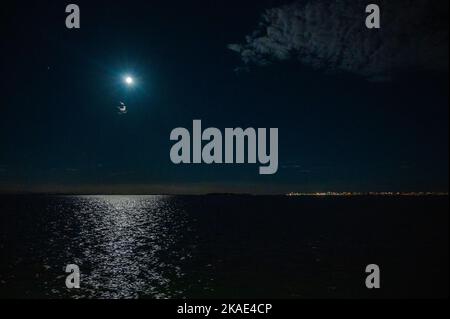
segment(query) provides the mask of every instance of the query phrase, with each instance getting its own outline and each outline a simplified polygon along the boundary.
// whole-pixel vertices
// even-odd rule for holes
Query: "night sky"
[[[310,14],[302,6],[306,1],[293,2],[261,0],[255,1],[73,1],[81,7],[81,30],[70,30],[65,27],[65,7],[70,2],[41,0],[2,5],[0,153],[0,192],[105,193],[133,194],[174,193],[182,194],[227,192],[272,193],[328,191],[448,191],[448,11],[440,10],[439,5],[448,7],[448,1],[433,1],[437,7],[429,10],[423,24],[418,9],[397,6],[383,16],[382,31],[364,29],[364,1],[344,1],[339,5],[340,15],[331,10],[322,16]],[[192,129],[193,119],[201,119],[205,127],[279,128],[279,149],[280,169],[276,175],[259,176],[257,165],[174,165],[170,160],[170,132],[177,127]],[[292,5],[306,16],[306,22],[298,31],[308,35],[308,40],[292,43],[277,30],[277,25],[291,25],[281,20],[283,10],[289,12]],[[328,31],[345,29],[350,21],[360,21],[360,30],[324,36]],[[279,16],[264,19],[260,16],[269,8],[279,8]],[[136,80],[135,87],[128,87],[122,82],[124,74],[132,74]],[[128,115],[118,115],[117,106],[122,101],[128,105]],[[268,34],[264,35],[267,26],[274,26]],[[342,18],[342,12],[348,12],[348,20]],[[409,15],[418,18],[409,24]],[[398,33],[388,32],[394,26]],[[262,46],[259,37],[266,40]]]

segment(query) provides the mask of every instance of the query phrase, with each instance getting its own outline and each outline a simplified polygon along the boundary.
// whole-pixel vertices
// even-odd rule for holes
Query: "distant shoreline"
[[[292,193],[286,194],[286,196],[295,197],[312,197],[310,196],[317,197],[418,197],[441,196],[448,196],[448,192],[366,192],[334,192],[329,192],[325,193]]]
[[[348,197],[444,197],[449,196],[449,192],[379,192],[357,193],[348,193],[331,192],[327,193],[298,193],[276,194],[259,194],[241,193],[243,194],[235,193],[218,193],[196,194],[129,194],[109,193],[105,194],[93,193],[85,193],[87,194],[79,193],[0,193],[0,196],[175,196],[196,197],[205,196],[212,197],[216,196],[229,197],[241,197],[245,196],[260,197],[315,197],[313,198],[339,197],[343,198]]]

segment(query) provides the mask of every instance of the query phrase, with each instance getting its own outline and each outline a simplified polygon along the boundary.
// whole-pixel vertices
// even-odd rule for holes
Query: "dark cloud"
[[[381,7],[382,21],[382,28],[378,30],[365,28],[365,7],[371,2],[359,0],[315,1],[305,0],[267,10],[263,16],[258,28],[246,37],[245,43],[229,45],[229,49],[238,52],[246,65],[265,65],[273,62],[294,59],[305,65],[326,71],[337,72],[348,72],[361,75],[373,80],[383,80],[405,70],[423,70],[448,71],[448,10],[449,2],[445,0],[424,0],[374,1]]]

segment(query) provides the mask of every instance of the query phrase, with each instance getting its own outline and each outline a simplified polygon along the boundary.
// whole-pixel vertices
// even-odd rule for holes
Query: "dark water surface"
[[[210,196],[188,197],[153,196],[0,196],[0,298],[272,298],[448,297],[448,197],[398,198],[310,198],[231,196]],[[365,288],[365,267],[373,262],[381,267],[382,290],[370,291]],[[68,291],[65,286],[65,266],[76,263],[82,270],[81,290]]]

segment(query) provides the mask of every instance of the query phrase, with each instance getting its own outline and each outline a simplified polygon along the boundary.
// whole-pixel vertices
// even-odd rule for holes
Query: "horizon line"
[[[270,196],[307,197],[309,196],[314,197],[327,197],[374,196],[449,196],[449,191],[371,191],[343,192],[339,191],[299,192],[277,193],[258,193],[236,192],[222,192],[200,193],[116,193],[114,192],[104,193],[60,192],[0,192],[1,196],[25,195],[46,196],[221,196]]]

